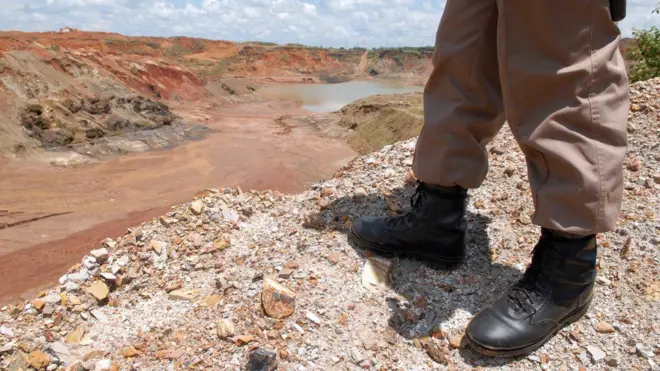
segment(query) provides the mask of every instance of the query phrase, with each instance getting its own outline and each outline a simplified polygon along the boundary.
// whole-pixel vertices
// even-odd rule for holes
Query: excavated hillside
[[[93,162],[98,156],[139,151],[177,145],[186,140],[202,138],[212,130],[202,125],[182,119],[181,115],[200,106],[260,100],[255,92],[261,85],[273,82],[336,82],[372,76],[406,78],[420,84],[430,67],[430,52],[413,49],[366,51],[359,49],[325,49],[294,45],[281,46],[264,43],[238,43],[181,37],[168,38],[128,37],[119,34],[94,32],[42,33],[1,32],[0,37],[0,108],[4,112],[0,119],[0,156],[19,157],[34,157],[38,155],[53,163],[66,165]],[[43,155],[43,149],[60,154],[56,157]]]
[[[503,293],[523,273],[540,230],[530,222],[532,207],[524,158],[506,127],[489,146],[491,173],[481,188],[471,191],[468,212],[470,226],[467,261],[454,271],[434,270],[414,260],[376,258],[358,248],[347,234],[353,219],[363,215],[395,215],[403,213],[415,188],[410,169],[416,141],[415,137],[354,159],[335,174],[304,192],[292,195],[236,189],[208,189],[190,202],[172,207],[166,214],[128,230],[123,236],[109,238],[61,276],[57,285],[30,300],[3,307],[0,312],[0,368],[11,370],[148,370],[199,369],[237,370],[340,370],[374,369],[378,370],[469,369],[485,367],[498,370],[550,369],[555,370],[591,369],[656,370],[660,361],[660,312],[660,226],[657,215],[660,204],[660,163],[659,148],[660,79],[633,84],[622,212],[616,230],[598,236],[599,250],[597,286],[594,301],[585,317],[559,332],[550,342],[529,356],[512,359],[484,358],[471,351],[462,339],[465,326],[474,313]]]
[[[321,134],[329,138],[340,139],[344,141],[360,154],[366,154],[377,150],[388,144],[412,138],[418,135],[423,125],[423,118],[422,93],[417,92],[393,95],[377,95],[364,98],[348,104],[335,112],[306,115],[289,115],[278,118],[278,122],[286,128],[308,125],[312,125],[318,128]]]
[[[43,45],[37,42],[14,38],[3,35],[0,45],[0,104],[4,112],[0,119],[0,155],[28,155],[38,149],[61,150],[78,146],[86,147],[90,144],[103,144],[103,140],[107,141],[106,152],[121,151],[123,147],[130,150],[131,142],[120,135],[147,130],[153,134],[155,129],[167,127],[165,131],[173,133],[171,142],[176,141],[176,133],[193,128],[195,132],[202,133],[206,131],[203,127],[183,124],[161,99],[173,98],[174,92],[190,101],[203,99],[210,95],[199,78],[193,72],[160,60],[141,59],[135,56],[110,54],[94,49],[69,49],[65,46]],[[80,153],[87,148],[78,148]],[[160,147],[155,142],[153,147]]]

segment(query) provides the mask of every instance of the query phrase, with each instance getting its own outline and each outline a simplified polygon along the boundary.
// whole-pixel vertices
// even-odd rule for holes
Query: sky
[[[436,29],[444,8],[445,0],[186,0],[0,0],[0,30],[41,31],[54,31],[65,25],[83,30],[115,32],[133,36],[186,36],[237,41],[265,41],[279,43],[302,43],[308,45],[330,47],[433,46]],[[634,28],[641,29],[660,24],[660,15],[652,14],[653,8],[660,0],[628,0],[627,18],[618,25],[624,36],[630,37]]]

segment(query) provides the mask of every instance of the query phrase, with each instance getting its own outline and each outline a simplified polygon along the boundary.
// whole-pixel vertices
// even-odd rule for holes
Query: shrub
[[[650,29],[640,30],[633,31],[637,45],[631,49],[630,54],[632,61],[629,74],[632,82],[650,79],[656,77],[660,77],[660,29],[653,25]],[[653,13],[660,14],[660,5],[654,9]]]

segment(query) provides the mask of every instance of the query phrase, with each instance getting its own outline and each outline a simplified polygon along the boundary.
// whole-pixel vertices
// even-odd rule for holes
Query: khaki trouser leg
[[[502,126],[502,92],[507,120],[526,158],[535,211],[532,222],[543,227],[578,234],[598,233],[614,229],[620,208],[622,193],[622,164],[627,145],[628,81],[623,60],[618,49],[619,30],[609,17],[608,0],[551,0],[448,0],[436,40],[435,68],[426,86],[424,98],[425,124],[418,141],[413,171],[420,180],[438,185],[460,185],[466,188],[478,188],[487,174],[488,158],[484,146]]]
[[[628,80],[623,59],[618,48],[620,35],[617,27],[611,20],[607,0],[552,0],[497,0],[499,15],[497,35],[501,77],[507,120],[527,160],[529,180],[535,205],[534,223],[547,228],[578,234],[589,234],[603,232],[613,229],[619,214],[623,187],[622,165],[627,146]]]
[[[418,139],[413,170],[417,178],[428,183],[447,186],[458,185],[468,188],[476,188],[482,183],[488,172],[488,155],[484,147],[500,130],[504,122],[504,110],[500,87],[497,54],[497,26],[498,18],[496,0],[448,0],[437,32],[434,56],[434,69],[425,87],[424,100],[425,124]]]

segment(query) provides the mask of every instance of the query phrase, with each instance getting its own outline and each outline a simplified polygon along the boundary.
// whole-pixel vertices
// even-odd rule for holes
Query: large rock
[[[75,356],[71,354],[71,352],[67,346],[63,343],[58,341],[51,344],[49,348],[61,362],[68,364],[72,364],[76,360]]]
[[[0,346],[0,355],[11,352],[13,349],[13,343],[10,342],[2,346]]]
[[[200,215],[204,209],[204,205],[202,201],[200,200],[196,200],[192,202],[190,206],[191,211],[196,215]]]
[[[66,340],[65,340],[67,344],[75,344],[80,343],[85,333],[85,328],[83,324],[76,326],[74,330],[69,333],[66,337]]]
[[[139,352],[133,347],[127,347],[122,350],[121,353],[125,358],[130,358],[135,357],[139,355]]]
[[[109,251],[105,248],[100,248],[102,249],[93,250],[89,253],[100,263],[104,263],[107,260],[109,256]]]
[[[235,329],[234,325],[230,320],[226,319],[221,319],[223,320],[218,321],[217,328],[217,333],[219,338],[222,339],[226,339],[235,335]]]
[[[293,314],[295,309],[295,293],[277,282],[274,278],[269,277],[265,277],[263,282],[262,303],[265,313],[270,317],[278,319],[287,317]]]
[[[365,264],[362,276],[362,285],[366,288],[370,289],[375,287],[388,285],[389,280],[389,275],[392,268],[392,264],[391,260],[386,259],[379,257],[370,257]]]
[[[14,333],[12,329],[5,326],[0,326],[0,334],[11,338],[14,337]]]
[[[108,297],[109,293],[109,289],[107,285],[103,282],[99,281],[95,281],[91,286],[87,288],[87,292],[94,296],[97,300],[101,301],[106,299]]]
[[[42,310],[46,304],[44,300],[40,299],[36,299],[32,301],[33,308],[34,307],[38,310]]]
[[[38,370],[45,368],[49,365],[51,361],[51,357],[47,354],[39,350],[35,350],[29,354],[28,359],[29,365]]]

